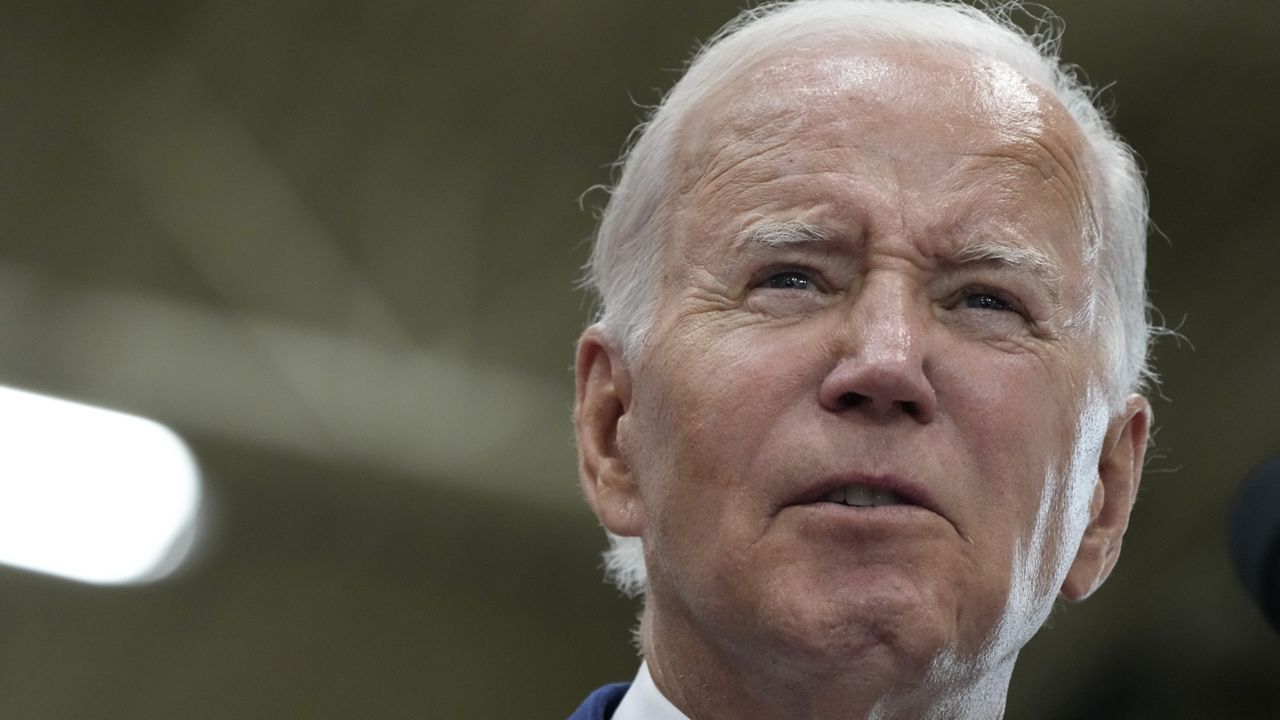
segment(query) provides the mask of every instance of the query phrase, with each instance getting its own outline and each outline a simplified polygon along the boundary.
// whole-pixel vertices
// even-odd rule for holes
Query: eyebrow
[[[946,264],[962,266],[971,265],[995,265],[1012,270],[1027,272],[1055,285],[1062,279],[1056,263],[1044,252],[1030,246],[994,241],[976,241],[967,243],[945,260]],[[825,228],[798,220],[782,222],[773,222],[757,225],[742,232],[732,243],[733,249],[745,249],[753,246],[771,248],[829,244],[833,239],[833,234]]]
[[[979,240],[965,243],[957,250],[943,257],[941,264],[955,268],[978,266],[991,266],[1032,277],[1045,291],[1056,308],[1061,309],[1061,286],[1063,275],[1057,263],[1045,252],[1027,245],[1001,241]],[[835,234],[826,228],[799,220],[767,222],[746,229],[736,237],[731,246],[735,250],[746,251],[792,247],[824,247],[833,245]]]
[[[731,247],[736,250],[755,248],[775,248],[811,245],[826,245],[833,239],[832,233],[824,228],[799,220],[793,220],[782,222],[770,222],[757,225],[747,229],[738,235],[733,242]]]
[[[946,263],[954,265],[996,265],[1009,269],[1034,275],[1043,281],[1055,285],[1061,281],[1062,274],[1054,261],[1042,251],[1026,245],[1012,245],[1006,242],[979,241],[967,243],[948,258]]]
[[[1041,250],[1028,246],[989,241],[978,241],[964,244],[949,260],[955,264],[993,264],[1012,269],[1024,271],[1050,279],[1060,279],[1060,274],[1053,260]]]

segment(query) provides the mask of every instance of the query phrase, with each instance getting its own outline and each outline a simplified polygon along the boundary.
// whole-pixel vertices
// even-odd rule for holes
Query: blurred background
[[[204,499],[194,554],[171,578],[140,586],[98,587],[0,567],[0,716],[8,718],[564,718],[594,686],[635,673],[629,630],[638,608],[599,580],[603,537],[578,494],[569,418],[572,348],[590,305],[573,287],[603,194],[582,192],[603,182],[630,128],[672,82],[694,45],[737,12],[740,0],[493,0],[471,3],[389,0],[102,2],[55,0],[0,8],[0,384],[144,415],[169,425],[188,441],[204,475]],[[1062,609],[1022,655],[1010,697],[1009,718],[1271,718],[1280,716],[1280,643],[1239,587],[1226,560],[1224,520],[1237,481],[1267,454],[1279,451],[1280,265],[1280,5],[1269,1],[1059,0],[1050,4],[1068,25],[1064,54],[1108,89],[1118,127],[1144,157],[1158,230],[1149,245],[1152,299],[1193,346],[1164,341],[1155,352],[1164,397],[1155,399],[1156,446],[1117,573],[1092,601]]]

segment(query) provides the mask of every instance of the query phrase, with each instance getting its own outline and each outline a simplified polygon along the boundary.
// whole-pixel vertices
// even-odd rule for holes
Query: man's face
[[[653,633],[671,643],[713,637],[721,656],[770,657],[779,673],[817,673],[845,661],[877,662],[894,672],[922,672],[942,654],[990,667],[1007,663],[1043,620],[1066,575],[1090,513],[1108,419],[1100,388],[1096,334],[1091,321],[1083,159],[1078,132],[1058,104],[1006,65],[967,57],[899,51],[875,53],[811,52],[762,65],[699,105],[682,126],[663,280],[651,337],[629,372],[631,394],[617,424],[617,446],[634,479],[635,505],[618,531],[640,533],[647,549]]]

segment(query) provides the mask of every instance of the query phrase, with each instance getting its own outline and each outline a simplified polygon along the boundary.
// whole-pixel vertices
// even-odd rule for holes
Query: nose
[[[936,392],[926,372],[925,323],[923,316],[928,311],[913,304],[909,289],[886,282],[874,283],[868,278],[841,327],[832,335],[833,365],[819,387],[819,401],[824,408],[835,413],[861,413],[879,420],[903,416],[922,424],[932,421],[937,409]]]

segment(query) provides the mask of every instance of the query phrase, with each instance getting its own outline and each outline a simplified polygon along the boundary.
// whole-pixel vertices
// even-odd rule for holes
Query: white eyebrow
[[[800,220],[792,220],[783,222],[770,222],[756,225],[744,231],[733,241],[732,248],[739,249],[752,246],[774,248],[796,245],[821,244],[831,240],[832,234],[825,229]]]
[[[1062,278],[1056,264],[1047,254],[1033,247],[986,241],[982,241],[964,245],[952,256],[951,261],[956,264],[975,264],[990,263],[1016,270],[1022,270],[1056,283]]]
[[[1035,278],[1048,293],[1054,304],[1059,303],[1063,276],[1057,263],[1043,251],[1023,244],[986,240],[966,243],[942,262],[954,266],[993,265],[1017,272],[1024,272]],[[830,244],[834,234],[828,229],[799,220],[780,222],[765,222],[746,229],[737,236],[731,246],[736,250],[768,249],[785,247],[823,245]]]

